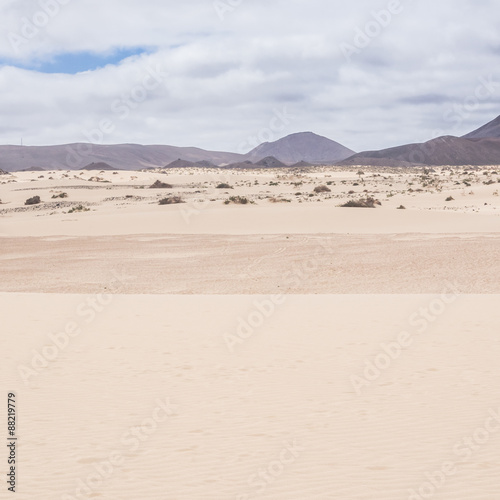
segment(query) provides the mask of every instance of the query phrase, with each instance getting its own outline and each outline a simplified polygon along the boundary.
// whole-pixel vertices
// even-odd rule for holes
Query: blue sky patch
[[[74,74],[86,71],[92,71],[108,65],[115,65],[127,58],[133,56],[150,53],[150,50],[140,47],[121,49],[112,52],[103,54],[88,52],[68,53],[60,54],[46,61],[36,61],[26,64],[14,63],[0,60],[0,65],[10,65],[43,73],[49,74],[53,73]]]

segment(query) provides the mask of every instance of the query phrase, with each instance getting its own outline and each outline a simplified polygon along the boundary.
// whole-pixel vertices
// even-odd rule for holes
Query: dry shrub
[[[35,196],[26,200],[25,205],[36,205],[41,203],[41,199],[39,196]]]
[[[227,205],[231,203],[236,204],[247,205],[245,204],[253,203],[245,197],[237,196],[231,196],[231,197],[223,202]]]
[[[170,197],[164,198],[159,201],[159,205],[167,205],[184,203],[184,202],[181,197],[177,196],[174,196]]]
[[[318,194],[331,192],[331,189],[325,185],[321,185],[314,188],[314,192]]]
[[[164,183],[158,180],[154,183],[154,184],[150,186],[150,189],[171,189],[173,186],[167,183]]]
[[[382,205],[380,201],[375,199],[372,197],[367,197],[367,198],[356,200],[351,200],[341,206],[341,207],[346,208],[375,208]]]
[[[274,203],[290,203],[291,201],[291,200],[283,198],[271,197],[270,199],[269,197],[269,202]]]

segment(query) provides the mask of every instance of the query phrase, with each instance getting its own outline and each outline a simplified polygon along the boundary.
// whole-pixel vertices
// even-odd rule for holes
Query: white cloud
[[[346,2],[323,0],[244,0],[220,20],[212,0],[193,0],[189,2],[121,0],[47,0],[39,2],[12,1],[4,1],[0,10],[0,57],[11,65],[0,68],[0,111],[4,122],[0,130],[0,143],[18,143],[23,135],[26,144],[49,144],[86,141],[85,131],[96,129],[105,121],[111,122],[102,137],[105,143],[135,142],[186,145],[235,151],[242,142],[267,127],[276,110],[287,109],[294,119],[275,137],[309,129],[358,150],[380,148],[428,138],[438,128],[458,134],[464,133],[499,114],[500,74],[497,70],[500,51],[500,38],[496,29],[500,16],[494,2],[465,0],[422,1],[400,0],[402,7],[387,26],[379,26],[380,35],[371,39],[348,63],[340,49],[341,43],[354,44],[358,35],[396,0]],[[90,51],[101,54],[125,47],[151,47],[153,53],[132,57],[119,64],[75,75],[39,73],[16,68],[12,65],[47,60],[61,53]],[[48,22],[16,52],[9,41],[12,33],[22,36],[21,27],[50,4],[56,14],[47,16]],[[475,107],[460,110],[461,121],[450,120],[450,110],[458,110],[475,91],[479,78],[493,75],[498,86]],[[158,67],[163,75],[158,85],[149,72]]]

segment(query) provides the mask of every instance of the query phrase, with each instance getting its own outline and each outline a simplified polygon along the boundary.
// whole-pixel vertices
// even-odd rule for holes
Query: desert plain
[[[203,168],[136,171],[45,171],[17,172],[0,176],[0,257],[2,264],[0,315],[2,323],[0,380],[5,393],[18,394],[19,499],[62,500],[88,499],[341,500],[497,499],[500,470],[499,312],[500,240],[500,167],[440,167],[430,168],[315,167],[299,169],[228,170]],[[41,202],[26,206],[26,200],[39,196]]]

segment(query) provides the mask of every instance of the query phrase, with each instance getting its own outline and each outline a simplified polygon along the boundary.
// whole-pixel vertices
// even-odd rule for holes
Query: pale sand
[[[39,179],[39,173],[20,173],[0,178],[0,198],[4,203],[0,208],[0,236],[101,236],[139,234],[202,234],[206,235],[291,234],[386,234],[419,233],[443,234],[499,232],[500,228],[500,176],[492,168],[469,175],[438,169],[430,187],[417,171],[399,170],[395,173],[367,171],[363,183],[356,175],[355,171],[338,171],[334,169],[316,169],[304,174],[294,174],[284,171],[262,173],[234,172],[189,169],[181,173],[121,172],[117,174],[88,172],[77,175],[73,172],[42,173],[44,179]],[[341,209],[337,205],[366,196],[373,196],[381,201],[382,207],[375,209]],[[158,206],[158,199],[172,195],[180,196],[187,202],[180,205]],[[245,196],[256,205],[239,206],[222,204],[231,196]],[[25,211],[24,200],[38,194],[46,204]],[[68,214],[69,206],[57,207],[57,203],[87,206],[90,212]],[[158,179],[173,185],[173,189],[161,190],[145,189]],[[331,193],[313,195],[313,188],[330,183]],[[224,180],[235,189],[216,189],[216,185]],[[68,199],[51,199],[62,191],[68,194]],[[289,200],[289,203],[269,203],[271,198]],[[89,182],[95,175],[108,182]],[[408,210],[396,210],[402,204]],[[448,195],[455,199],[446,203]]]
[[[387,235],[256,235],[252,236],[188,235],[93,237],[60,238],[54,237],[32,238],[1,238],[0,261],[2,272],[0,291],[17,292],[74,293],[107,293],[115,283],[118,293],[219,294],[279,293],[296,294],[319,293],[439,293],[447,282],[453,282],[460,293],[500,293],[500,234],[485,234],[430,235],[422,234]]]
[[[420,498],[497,500],[500,432],[489,417],[492,410],[500,410],[499,376],[498,301],[500,293],[500,208],[496,168],[466,174],[442,168],[424,178],[421,171],[367,170],[362,182],[355,170],[317,169],[299,175],[282,172],[217,172],[201,170],[163,173],[26,173],[0,177],[0,316],[2,320],[0,378],[4,396],[14,389],[18,395],[20,453],[18,498],[25,500],[124,499],[248,500],[267,499],[416,500],[409,491],[423,489]],[[413,343],[357,396],[350,377],[362,376],[367,362],[385,354],[380,344],[394,341],[404,329],[413,336]],[[83,330],[24,386],[18,369],[55,340],[49,336],[71,327],[73,320]],[[262,326],[251,328],[242,324],[263,319],[256,304],[285,292],[285,304],[274,306]],[[87,482],[90,474],[117,453],[123,460],[111,470],[106,464],[85,495],[76,496],[79,479]],[[340,209],[339,203],[371,194],[383,203],[378,209]],[[153,430],[136,450],[130,431],[144,422]],[[439,482],[445,462],[455,463],[454,473],[434,492],[426,473]],[[434,310],[422,335],[415,335],[422,307]],[[169,397],[178,413],[166,418],[157,401]],[[231,195],[245,196],[256,203],[243,206],[222,204]],[[158,199],[171,195],[183,196],[184,205],[158,206]],[[46,204],[25,210],[24,200],[38,194]],[[159,179],[175,187],[158,192],[144,188]],[[435,294],[451,289],[457,294],[446,307]],[[332,193],[310,197],[314,187],[329,182]],[[115,293],[111,303],[101,307],[99,293]],[[218,191],[214,185],[224,180],[236,189]],[[58,207],[51,197],[60,192],[69,193]],[[89,325],[91,303],[100,311]],[[81,203],[89,212],[67,213]],[[289,199],[289,203],[270,203],[269,197]],[[284,450],[295,441],[294,456]],[[88,181],[94,175],[111,183]],[[0,498],[11,498],[2,486]],[[472,436],[471,446],[461,441]]]
[[[97,465],[118,454],[124,460],[112,470],[105,466],[101,482],[94,482],[88,498],[107,500],[167,499],[205,500],[238,499],[301,500],[408,499],[410,489],[425,488],[426,474],[440,470],[447,461],[457,467],[434,498],[454,500],[494,500],[498,494],[500,430],[483,431],[491,410],[499,411],[500,354],[498,296],[460,296],[419,336],[408,320],[421,307],[428,308],[436,296],[290,296],[254,334],[230,352],[223,336],[236,333],[239,318],[247,319],[256,309],[254,302],[268,297],[236,296],[117,296],[89,325],[75,311],[88,297],[72,295],[1,294],[2,352],[7,354],[0,368],[3,392],[17,390],[20,440],[19,500],[56,500],[75,494],[79,479],[86,481]],[[395,340],[403,329],[413,335],[414,343],[358,396],[351,383],[352,375],[362,375],[365,363],[381,353],[380,343]],[[83,331],[25,386],[18,373],[18,364],[29,365],[34,350],[50,344],[47,334],[62,331],[69,321],[77,321]],[[131,439],[130,430],[154,415],[158,400],[169,398],[178,414],[149,423],[140,446]],[[476,435],[481,441],[469,455],[462,439]],[[263,470],[270,481],[262,492],[253,476]],[[281,453],[295,441],[296,456]]]

